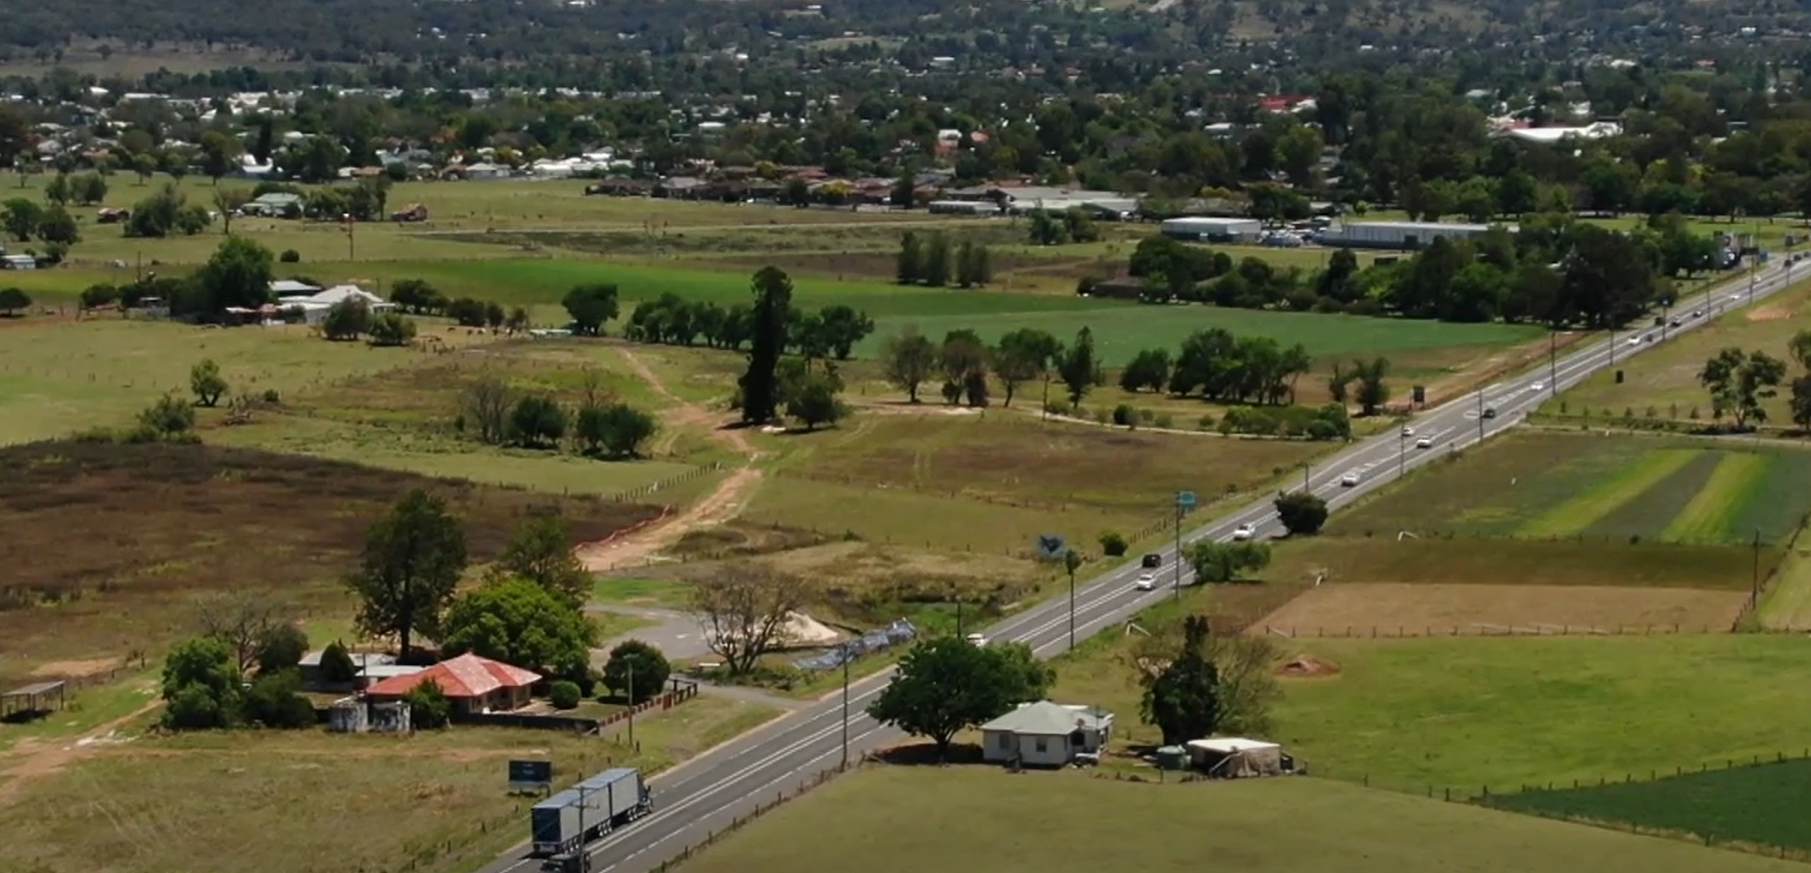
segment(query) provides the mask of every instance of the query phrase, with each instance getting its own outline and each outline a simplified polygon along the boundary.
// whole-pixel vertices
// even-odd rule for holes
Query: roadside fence
[[[632,502],[648,496],[723,470],[725,466],[722,461],[716,461],[707,465],[696,467],[678,475],[633,488],[600,496],[599,499],[610,502]]]
[[[808,780],[802,781],[792,790],[781,789],[771,801],[757,803],[754,809],[745,815],[735,817],[731,823],[719,830],[707,831],[705,837],[682,848],[677,855],[661,863],[654,869],[654,873],[666,873],[690,860],[693,855],[745,826],[764,814],[825,784],[847,771],[859,768],[863,763],[859,761],[846,765],[840,765],[821,772]]]
[[[1373,626],[1263,626],[1264,635],[1294,639],[1305,638],[1358,639],[1398,639],[1458,636],[1634,636],[1727,633],[1731,628],[1708,625],[1686,625],[1679,623],[1652,625],[1617,625],[1609,626],[1532,623],[1528,624],[1500,624],[1473,622],[1463,625]]]

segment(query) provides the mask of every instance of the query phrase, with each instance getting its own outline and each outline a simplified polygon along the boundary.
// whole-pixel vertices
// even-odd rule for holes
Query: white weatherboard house
[[[1023,705],[983,725],[983,760],[1000,763],[1015,763],[1025,766],[1064,766],[1072,762],[1077,754],[1097,752],[1110,738],[1113,714],[1090,707],[1041,701]]]

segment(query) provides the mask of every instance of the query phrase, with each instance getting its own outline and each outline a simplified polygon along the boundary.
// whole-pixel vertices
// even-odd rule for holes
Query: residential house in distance
[[[984,761],[1025,766],[1061,767],[1072,763],[1080,754],[1096,754],[1110,739],[1113,721],[1111,713],[1086,706],[1057,704],[1048,700],[1021,705],[1016,709],[982,725]]]
[[[526,705],[530,699],[530,688],[543,677],[534,672],[468,653],[439,663],[417,673],[388,678],[368,686],[365,691],[366,698],[375,703],[396,702],[426,680],[433,679],[452,704],[455,714],[466,714],[513,711]]]
[[[300,217],[303,209],[303,199],[300,195],[274,192],[262,195],[243,205],[239,211],[242,215],[268,217]]]
[[[348,299],[362,300],[372,313],[390,311],[394,305],[375,294],[364,290],[356,285],[347,284],[332,287],[307,296],[281,297],[274,309],[282,310],[278,315],[287,313],[290,320],[312,325],[323,323],[333,306]]]
[[[319,293],[322,289],[309,283],[287,279],[276,280],[271,283],[271,291],[273,296],[279,299],[295,297],[307,297]]]

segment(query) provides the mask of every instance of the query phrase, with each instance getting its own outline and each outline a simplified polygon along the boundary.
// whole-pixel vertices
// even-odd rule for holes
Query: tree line
[[[567,442],[583,455],[609,459],[634,458],[659,429],[654,416],[613,398],[603,390],[597,372],[588,370],[584,375],[583,396],[575,408],[568,408],[548,393],[520,390],[496,375],[483,375],[462,388],[452,428],[488,445],[513,445],[524,449],[552,451]]]
[[[923,385],[941,379],[941,394],[946,403],[983,407],[990,405],[990,375],[1004,387],[1003,405],[1009,407],[1023,384],[1042,383],[1047,406],[1051,381],[1059,381],[1069,402],[1065,411],[1074,409],[1091,388],[1105,380],[1095,356],[1092,331],[1084,326],[1067,348],[1049,332],[1028,327],[1005,334],[991,347],[971,329],[950,330],[939,344],[919,333],[915,327],[908,327],[886,341],[880,356],[887,381],[907,393],[909,402],[916,404]]]
[[[896,257],[896,281],[903,285],[921,284],[933,287],[944,287],[952,284],[961,288],[985,286],[993,280],[991,253],[986,244],[966,239],[954,246],[945,231],[927,232],[907,231],[902,237],[900,249]]]

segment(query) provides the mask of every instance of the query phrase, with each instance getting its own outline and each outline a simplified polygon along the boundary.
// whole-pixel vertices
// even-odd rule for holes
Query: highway
[[[1305,485],[1336,509],[1413,469],[1513,427],[1543,401],[1613,364],[1618,366],[1682,332],[1696,329],[1723,311],[1757,301],[1789,284],[1790,266],[1774,265],[1677,304],[1678,327],[1649,327],[1596,340],[1522,376],[1507,379],[1415,415],[1410,421],[1414,436],[1392,432],[1363,439],[1307,471]],[[594,873],[647,873],[762,805],[791,794],[843,760],[845,723],[840,692],[653,777],[654,813],[597,841],[590,848]],[[1192,581],[1171,544],[1161,549],[1164,560],[1156,590],[1140,590],[1134,583],[1144,571],[1136,558],[1078,587],[1074,600],[1076,641],[1118,625]],[[1067,592],[983,631],[990,641],[1023,641],[1045,659],[1064,652],[1069,644],[1070,599]],[[888,680],[891,669],[853,683],[848,690],[847,753],[853,762],[864,752],[900,740],[904,735],[868,719],[862,712]],[[1268,496],[1185,534],[1184,544],[1204,539],[1226,541],[1241,524],[1253,524],[1259,538],[1281,534]],[[533,873],[540,862],[526,857],[526,842],[480,873]],[[1432,445],[1417,448],[1424,436]],[[1354,473],[1354,484],[1341,482]]]

